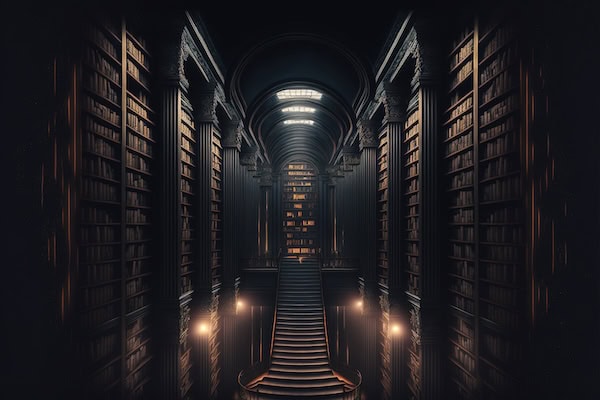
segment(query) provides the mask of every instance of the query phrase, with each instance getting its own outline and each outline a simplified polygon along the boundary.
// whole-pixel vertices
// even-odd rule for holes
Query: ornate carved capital
[[[222,137],[222,143],[223,147],[236,148],[239,152],[241,149],[242,137],[243,125],[242,121],[238,120],[233,120],[223,124]]]
[[[253,146],[241,152],[240,159],[240,164],[247,166],[248,170],[257,170],[258,148]]]
[[[272,171],[271,167],[265,166],[264,166],[260,168],[260,175],[259,182],[261,186],[272,186],[273,181],[272,176]]]
[[[370,148],[377,147],[377,137],[376,137],[374,124],[369,120],[363,119],[358,121],[357,125],[359,140],[359,147],[361,151],[365,148]]]
[[[406,100],[406,96],[402,96],[402,95],[399,91],[391,89],[386,89],[381,96],[381,101],[384,107],[385,115],[385,120],[389,122],[401,122],[404,120],[406,113],[406,108],[407,104]]]
[[[198,121],[205,122],[211,122],[215,124],[217,123],[216,107],[218,103],[217,98],[216,92],[214,87],[205,90],[196,95],[195,100],[197,105],[195,108],[195,115]]]

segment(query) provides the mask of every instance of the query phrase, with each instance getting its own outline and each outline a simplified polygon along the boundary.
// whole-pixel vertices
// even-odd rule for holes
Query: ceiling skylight
[[[322,93],[311,89],[286,89],[278,92],[277,95],[278,99],[282,100],[289,99],[311,99],[320,100],[322,96]]]
[[[296,124],[313,125],[314,123],[314,121],[313,120],[303,119],[288,119],[290,120],[285,120],[282,122],[286,125]]]
[[[309,113],[313,113],[317,110],[315,108],[302,106],[290,106],[292,107],[287,107],[282,109],[282,112],[296,112]]]

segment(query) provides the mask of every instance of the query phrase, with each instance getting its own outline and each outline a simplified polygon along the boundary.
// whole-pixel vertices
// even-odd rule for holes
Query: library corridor
[[[31,31],[12,35],[16,65],[8,67],[4,106],[16,122],[8,128],[13,144],[2,150],[17,183],[11,212],[6,208],[11,259],[3,276],[8,336],[0,389],[0,398],[67,400],[264,400],[293,399],[384,400],[597,399],[599,370],[598,277],[598,138],[583,119],[598,112],[579,90],[589,87],[594,57],[575,37],[599,30],[581,11],[559,10],[557,6],[489,7],[402,8],[393,2],[330,10],[302,7],[266,14],[249,5],[199,5],[195,8],[142,8],[126,4],[32,13]]]

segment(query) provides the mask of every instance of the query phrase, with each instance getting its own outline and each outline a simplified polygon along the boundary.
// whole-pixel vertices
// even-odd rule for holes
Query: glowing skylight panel
[[[278,92],[277,95],[278,99],[282,100],[289,99],[311,99],[320,100],[323,94],[315,90],[309,89],[286,89]]]
[[[314,121],[313,120],[303,119],[288,119],[290,120],[285,120],[282,122],[286,125],[298,124],[309,125],[313,125],[314,123]]]
[[[317,110],[315,108],[302,106],[290,106],[292,107],[287,107],[282,109],[282,112],[286,113],[289,112],[294,112],[309,113],[313,113]]]

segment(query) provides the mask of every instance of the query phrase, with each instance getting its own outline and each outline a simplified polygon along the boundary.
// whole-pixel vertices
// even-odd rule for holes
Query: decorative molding
[[[240,159],[240,164],[248,167],[248,170],[257,170],[258,150],[257,146],[252,146],[247,149],[241,152]]]
[[[358,120],[357,127],[359,138],[359,147],[361,151],[366,148],[376,148],[378,144],[377,138],[375,134],[375,129],[374,125],[372,121],[366,119]]]
[[[381,97],[381,102],[383,103],[385,114],[385,120],[388,122],[403,122],[405,118],[406,114],[406,106],[407,102],[405,96],[403,96],[399,93],[395,91],[385,90]]]
[[[195,115],[196,119],[202,122],[211,122],[217,125],[218,121],[216,113],[216,109],[218,102],[216,92],[214,87],[210,89],[207,89],[196,95],[195,99],[196,99],[198,105],[195,110]]]
[[[223,124],[222,137],[222,146],[225,148],[236,148],[239,152],[241,149],[242,140],[243,122],[240,120],[233,120],[227,122]]]
[[[180,314],[179,325],[179,342],[184,343],[187,339],[189,334],[190,312],[190,308],[188,304],[180,306]]]

